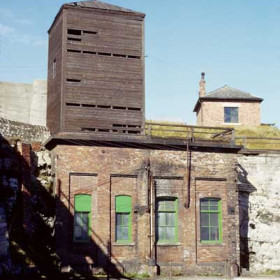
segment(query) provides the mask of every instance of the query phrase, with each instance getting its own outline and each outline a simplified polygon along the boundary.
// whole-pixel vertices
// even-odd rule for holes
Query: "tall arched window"
[[[87,242],[90,240],[91,230],[90,232],[91,218],[91,195],[85,194],[79,194],[74,196],[74,211],[75,209],[74,218],[74,241],[77,242]]]
[[[131,235],[132,237],[131,231],[132,225],[131,227],[132,219],[132,200],[131,196],[124,195],[120,195],[115,197],[115,211],[116,215],[115,224],[115,241],[118,243],[124,243],[131,242]]]

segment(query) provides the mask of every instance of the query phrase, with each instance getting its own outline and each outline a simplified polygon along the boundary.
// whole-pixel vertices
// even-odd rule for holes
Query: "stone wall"
[[[241,156],[238,158],[239,182],[239,190],[241,241],[241,261],[244,267],[252,273],[258,274],[268,271],[280,271],[280,204],[279,200],[280,190],[280,153],[276,154],[263,154],[256,156]]]
[[[35,80],[32,84],[4,82],[0,82],[0,117],[12,120],[17,121],[28,123],[36,125],[46,125],[46,109],[47,87],[47,82],[44,80]]]
[[[44,126],[37,125],[33,125],[21,122],[8,120],[3,118],[0,118],[0,135],[5,138],[10,140],[15,140],[19,139],[23,142],[27,143],[36,142],[42,143],[48,139],[50,135],[50,134],[46,127]]]
[[[234,124],[224,122],[224,107],[238,107],[239,111],[238,115],[239,121],[238,125],[253,126],[257,126],[261,124],[260,115],[260,102],[234,102],[212,101],[205,101],[201,103],[201,107],[197,115],[197,125],[210,126],[217,126],[226,125],[230,126]]]
[[[0,276],[3,272],[3,271],[7,266],[7,269],[10,265],[10,261],[9,242],[8,227],[7,222],[5,206],[4,206],[3,202],[0,202]]]
[[[40,258],[34,256],[36,250],[41,251],[37,254],[45,254],[47,259],[47,254],[50,250],[49,243],[45,239],[54,239],[47,236],[50,232],[54,222],[52,213],[54,205],[49,202],[53,200],[52,191],[51,163],[49,152],[41,148],[41,140],[46,138],[48,132],[45,127],[31,125],[0,119],[1,128],[0,141],[0,275],[5,274],[12,274],[31,273],[31,267],[37,265]],[[39,234],[40,241],[42,248],[35,241]],[[29,143],[23,143],[18,138],[22,138]],[[34,143],[33,140],[39,141]],[[8,138],[6,140],[3,135]],[[11,238],[13,242],[8,239]]]

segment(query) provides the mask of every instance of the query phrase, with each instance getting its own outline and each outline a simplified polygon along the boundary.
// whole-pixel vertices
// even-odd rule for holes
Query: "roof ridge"
[[[105,10],[109,10],[123,12],[141,14],[139,15],[144,15],[143,13],[135,11],[131,9],[123,8],[123,7],[107,3],[97,0],[91,0],[87,1],[76,1],[64,4],[66,5],[83,7],[87,8],[91,8]]]
[[[248,95],[253,98],[260,98],[260,97],[253,95],[249,92],[235,88],[228,85],[224,85],[224,86],[214,90],[206,94],[205,97],[211,97],[211,95],[215,94],[220,93],[222,89],[227,88],[230,90],[232,90],[238,92],[242,94],[244,94]]]

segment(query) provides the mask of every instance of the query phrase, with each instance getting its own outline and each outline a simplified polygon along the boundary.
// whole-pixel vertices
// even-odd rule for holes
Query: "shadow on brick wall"
[[[37,156],[32,150],[31,145],[22,143],[16,140],[11,145],[0,133],[0,153],[1,157],[0,164],[0,200],[3,204],[7,215],[7,226],[10,246],[9,251],[9,257],[11,261],[4,263],[2,255],[0,258],[0,279],[40,279],[44,277],[48,279],[96,279],[92,276],[92,272],[99,270],[108,276],[112,276],[116,278],[125,278],[118,265],[117,260],[111,261],[114,257],[106,254],[94,240],[90,240],[86,247],[76,246],[69,240],[65,240],[67,243],[67,249],[80,256],[76,263],[77,265],[73,266],[73,260],[65,263],[61,263],[60,244],[55,244],[55,237],[58,241],[60,236],[55,236],[54,228],[55,214],[56,208],[64,214],[70,225],[73,224],[74,217],[57,196],[54,198],[52,188],[45,188],[38,179]],[[62,274],[61,269],[67,267],[70,269]],[[101,238],[93,233],[95,238],[101,243]],[[102,244],[103,248],[109,248],[111,244]]]
[[[248,231],[250,225],[253,229],[255,225],[249,224],[249,200],[250,194],[257,190],[251,183],[248,179],[248,173],[241,164],[237,164],[238,176],[238,190],[239,210],[239,214],[240,236],[240,266],[245,269],[249,271],[250,267],[250,254],[254,254],[249,249],[249,244]]]

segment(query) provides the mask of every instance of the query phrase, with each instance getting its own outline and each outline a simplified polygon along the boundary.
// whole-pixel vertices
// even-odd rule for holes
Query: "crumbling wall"
[[[0,119],[0,218],[0,275],[9,275],[38,273],[40,266],[44,265],[49,266],[53,235],[54,213],[54,198],[52,195],[52,182],[50,153],[42,147],[42,141],[46,139],[49,134],[45,127],[32,125]]]
[[[9,267],[10,263],[9,244],[8,226],[7,224],[6,211],[3,203],[1,201],[0,203],[0,276],[3,272],[3,269],[6,269],[3,267]]]
[[[0,118],[0,134],[5,138],[9,140],[14,139],[20,139],[21,141],[30,143],[33,142],[37,142],[41,143],[48,139],[50,135],[50,134],[46,127],[45,126],[35,125],[31,125],[26,123],[15,121],[7,120],[9,119]]]
[[[280,154],[263,154],[255,156],[240,156],[238,160],[239,182],[240,225],[241,247],[241,262],[243,266],[252,273],[261,273],[269,271],[280,271],[280,205],[279,199],[280,189]]]

